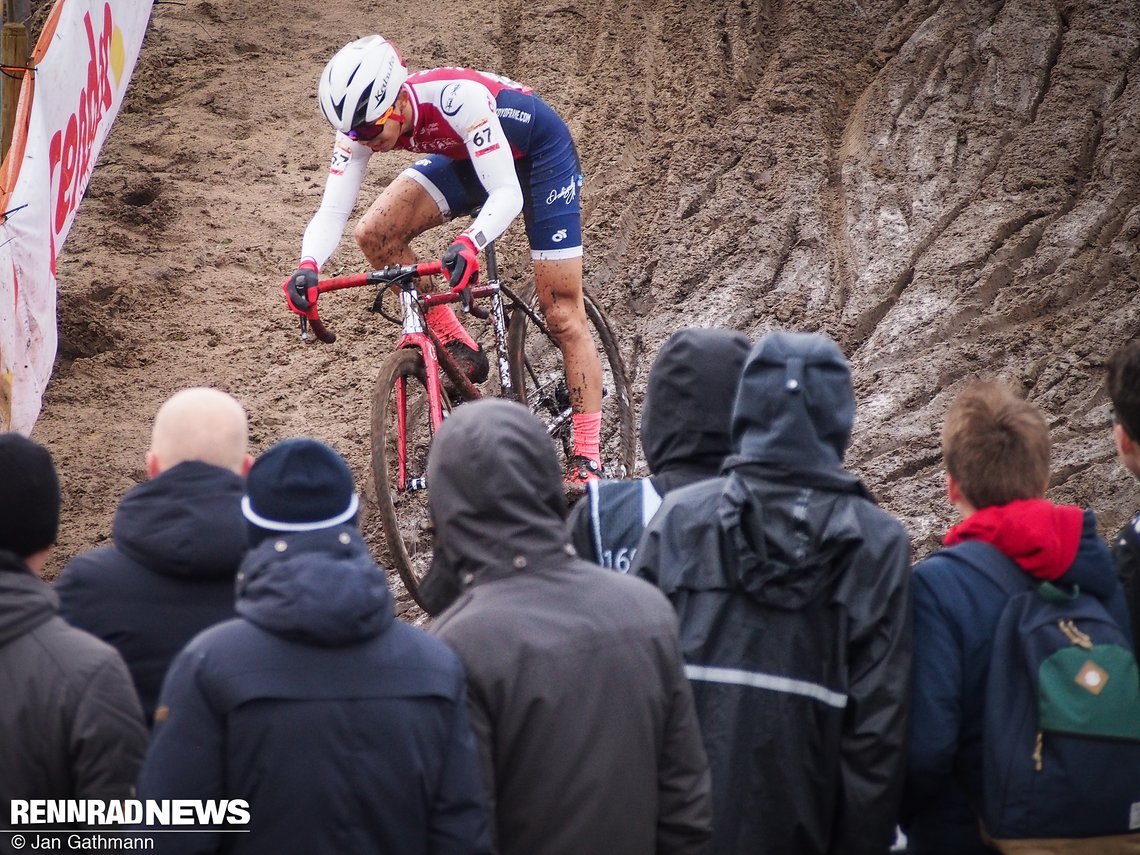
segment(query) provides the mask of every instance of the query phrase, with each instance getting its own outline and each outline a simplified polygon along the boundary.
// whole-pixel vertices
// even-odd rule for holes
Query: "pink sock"
[[[473,350],[477,350],[478,346],[457,317],[450,305],[437,305],[429,308],[426,313],[426,319],[430,328],[444,345],[452,341],[459,340]]]
[[[601,411],[592,413],[572,413],[573,446],[574,454],[586,457],[600,464],[600,445]]]

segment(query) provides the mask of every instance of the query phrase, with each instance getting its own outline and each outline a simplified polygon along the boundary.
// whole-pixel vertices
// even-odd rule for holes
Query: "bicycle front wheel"
[[[504,287],[504,291],[514,304],[508,331],[508,351],[513,383],[518,397],[545,423],[565,462],[572,456],[569,393],[565,378],[561,353],[541,314],[533,279],[515,293]],[[607,478],[623,478],[633,473],[636,451],[631,387],[615,334],[602,308],[585,288],[584,301],[589,328],[601,361],[603,389],[601,446],[603,473]]]
[[[381,366],[374,390],[372,416],[372,468],[380,518],[390,560],[411,597],[422,607],[418,585],[430,566],[432,551],[432,536],[427,500],[427,457],[434,434],[423,355],[417,348],[405,348],[392,353]],[[446,393],[441,390],[443,414],[452,409]]]

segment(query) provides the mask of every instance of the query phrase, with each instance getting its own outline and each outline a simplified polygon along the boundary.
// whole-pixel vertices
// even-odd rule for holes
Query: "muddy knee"
[[[356,224],[352,234],[358,246],[375,268],[392,263],[409,263],[415,259],[409,244],[413,237],[443,222],[442,215],[435,201],[418,183],[399,175],[381,194]]]
[[[373,217],[365,216],[356,225],[353,231],[353,236],[358,247],[374,266],[382,266],[386,264],[401,262],[410,254],[409,243],[411,237],[401,234],[390,221],[386,221],[383,217]]]
[[[543,314],[548,328],[555,340],[561,344],[570,341],[589,339],[589,333],[587,319],[584,310],[568,301],[555,301],[552,305],[545,307]]]

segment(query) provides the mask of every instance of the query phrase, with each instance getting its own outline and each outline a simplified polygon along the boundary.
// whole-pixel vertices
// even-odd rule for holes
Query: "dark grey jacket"
[[[687,680],[682,673],[675,618],[665,598],[644,582],[605,571],[574,556],[565,532],[561,472],[542,426],[523,407],[502,400],[467,403],[450,416],[432,446],[428,475],[436,541],[431,575],[456,578],[463,591],[432,629],[458,652],[467,672],[469,702],[493,802],[499,848],[504,855],[697,853],[705,851],[709,834],[708,773]]]
[[[10,799],[116,799],[129,797],[146,747],[147,733],[136,694],[122,659],[112,647],[64,622],[57,614],[59,601],[49,586],[33,574],[17,556],[0,551],[0,808],[7,823]],[[9,835],[0,835],[0,851],[7,851]]]
[[[732,425],[739,453],[726,464],[727,474],[671,493],[646,531],[632,572],[657,583],[672,601],[680,617],[686,671],[691,678],[713,777],[714,852],[759,854],[886,853],[896,821],[904,766],[903,749],[911,655],[908,538],[900,523],[876,506],[859,481],[841,468],[854,414],[854,400],[845,360],[833,342],[821,336],[772,333],[755,346],[745,367]]]

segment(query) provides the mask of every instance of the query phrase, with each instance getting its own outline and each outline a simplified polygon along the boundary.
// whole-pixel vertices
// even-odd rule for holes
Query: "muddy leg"
[[[354,229],[354,239],[374,269],[391,264],[409,264],[416,260],[409,244],[414,237],[427,230],[444,222],[438,207],[426,190],[413,180],[401,175],[396,178],[371,205]]]
[[[444,218],[435,202],[419,183],[401,174],[379,196],[357,224],[353,234],[357,243],[374,268],[379,268],[389,264],[409,264],[417,261],[409,242],[419,234],[444,222]],[[476,343],[459,320],[451,306],[443,305],[430,308],[426,314],[427,323],[443,344],[458,339],[473,351],[477,349]],[[416,285],[423,293],[436,290],[436,283],[422,278]]]
[[[566,380],[574,413],[595,413],[601,411],[602,395],[602,371],[598,353],[590,333],[582,296],[582,257],[555,260],[535,260],[533,264],[539,302],[547,324],[562,353]]]

